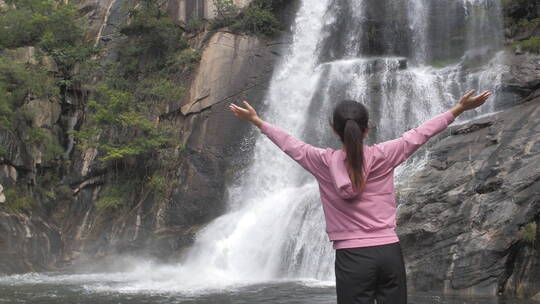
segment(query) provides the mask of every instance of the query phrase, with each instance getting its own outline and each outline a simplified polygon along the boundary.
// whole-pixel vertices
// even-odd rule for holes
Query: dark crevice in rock
[[[219,100],[212,104],[205,107],[203,107],[198,110],[191,110],[192,106],[200,102],[203,98],[198,100],[191,104],[189,108],[185,112],[183,111],[178,111],[185,117],[186,117],[190,115],[200,113],[205,110],[209,109],[213,106],[220,103],[229,101],[232,98],[242,94],[253,89],[254,88],[259,86],[264,83],[254,83],[256,84],[249,85],[245,87],[245,88],[234,93],[224,98]]]
[[[441,171],[446,170],[449,166],[448,162],[446,161],[445,161],[432,160],[428,162],[429,166],[437,170]]]
[[[29,173],[33,171],[24,166],[15,164],[8,159],[5,158],[0,161],[0,165],[8,165],[14,167],[18,172],[19,173]]]
[[[493,122],[486,122],[484,123],[476,123],[468,125],[455,129],[451,130],[451,135],[457,135],[471,133],[479,130],[485,128],[489,127],[493,125]]]
[[[503,180],[493,180],[495,181],[490,181],[486,183],[483,183],[479,184],[474,187],[474,191],[479,194],[484,194],[496,191],[500,189],[503,184]]]

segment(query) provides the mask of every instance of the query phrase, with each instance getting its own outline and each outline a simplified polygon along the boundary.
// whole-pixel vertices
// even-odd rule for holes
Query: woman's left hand
[[[255,110],[248,102],[244,100],[243,102],[247,108],[247,109],[238,106],[232,103],[231,103],[229,107],[234,114],[238,117],[242,118],[242,119],[250,121],[259,127],[262,122],[262,121],[257,114]]]

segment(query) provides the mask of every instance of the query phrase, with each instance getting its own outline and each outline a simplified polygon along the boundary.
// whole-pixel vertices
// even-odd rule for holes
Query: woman
[[[396,208],[393,179],[393,170],[430,138],[442,131],[462,112],[478,107],[484,103],[492,93],[486,91],[479,95],[472,97],[475,90],[471,90],[461,98],[451,110],[438,115],[414,129],[407,131],[399,138],[370,146],[363,145],[363,141],[368,131],[368,114],[366,108],[360,103],[349,100],[341,101],[335,106],[331,125],[343,144],[343,148],[338,150],[314,147],[297,139],[278,127],[260,119],[255,110],[248,102],[244,101],[246,109],[230,103],[230,108],[235,115],[252,123],[282,150],[313,175],[319,183],[320,194],[326,221],[326,230],[336,252],[335,266],[337,303],[373,303],[374,298],[379,303],[399,304],[407,302],[406,279],[404,263],[399,240],[396,234]]]

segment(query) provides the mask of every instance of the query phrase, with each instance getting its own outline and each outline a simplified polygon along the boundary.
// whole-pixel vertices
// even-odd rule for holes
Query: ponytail
[[[364,105],[359,102],[352,100],[341,100],[335,107],[330,122],[331,126],[339,137],[344,146],[344,150],[346,154],[346,167],[354,189],[359,190],[363,188],[366,182],[366,176],[364,176],[364,163],[363,138],[368,125],[369,117],[367,110]]]
[[[357,190],[361,189],[365,184],[365,178],[363,175],[363,130],[354,119],[347,119],[345,123],[344,134],[343,138],[346,154],[347,155],[346,162],[353,187]]]

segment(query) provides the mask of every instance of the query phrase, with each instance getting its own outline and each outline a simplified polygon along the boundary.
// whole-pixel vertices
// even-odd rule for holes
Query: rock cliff
[[[538,282],[540,271],[540,235],[537,230],[540,219],[540,127],[537,117],[540,113],[540,96],[531,101],[504,111],[461,125],[453,126],[431,147],[425,168],[415,173],[400,186],[399,194],[398,231],[404,249],[411,290],[469,294],[509,294],[524,297],[531,297],[540,292]],[[527,226],[534,228],[532,241],[522,234]]]
[[[194,233],[208,222],[223,212],[226,185],[234,180],[236,172],[244,166],[252,147],[249,133],[254,130],[234,117],[227,108],[228,103],[247,99],[258,105],[264,95],[284,38],[279,36],[272,39],[220,30],[204,31],[191,36],[189,41],[201,54],[200,62],[193,72],[179,80],[189,89],[182,99],[159,107],[160,111],[155,118],[156,123],[171,125],[176,131],[177,148],[168,159],[139,159],[132,164],[136,171],[144,171],[146,162],[158,163],[167,184],[159,195],[151,191],[149,183],[144,183],[142,188],[129,190],[128,204],[119,211],[100,210],[95,204],[105,193],[107,185],[119,178],[128,181],[139,176],[117,176],[118,168],[107,167],[97,159],[98,152],[95,148],[73,149],[73,140],[66,135],[67,131],[84,126],[85,106],[91,92],[73,90],[66,92],[63,100],[29,100],[25,106],[32,125],[41,128],[64,140],[65,155],[69,158],[63,165],[52,161],[42,161],[40,151],[27,146],[21,139],[8,133],[0,134],[0,141],[7,151],[0,161],[0,186],[11,187],[17,184],[27,184],[30,190],[42,181],[42,176],[53,172],[61,181],[60,195],[51,190],[45,193],[55,193],[52,206],[36,193],[32,208],[21,211],[0,209],[0,273],[11,273],[46,270],[70,265],[73,260],[95,259],[116,253],[146,254],[165,259],[176,257],[191,243]],[[105,47],[104,61],[111,56],[119,25],[127,19],[120,0],[112,1],[82,1],[77,5],[88,20],[87,36]],[[18,61],[35,60],[32,47],[16,51]],[[180,0],[176,3],[181,10],[192,7]],[[248,1],[240,1],[239,5],[247,5]],[[283,25],[288,17],[283,14]]]
[[[540,80],[540,55],[522,50],[522,41],[538,35],[538,26],[526,20],[538,18],[539,10],[538,4],[522,1],[507,1],[505,8],[507,45],[505,55],[509,69],[503,76],[501,93],[505,100],[518,100],[501,105],[506,110],[459,125],[452,126],[440,136],[438,142],[430,143],[426,166],[415,173],[399,186],[398,231],[404,249],[410,289],[418,291],[437,291],[448,293],[469,294],[508,295],[540,300],[540,165]]]

